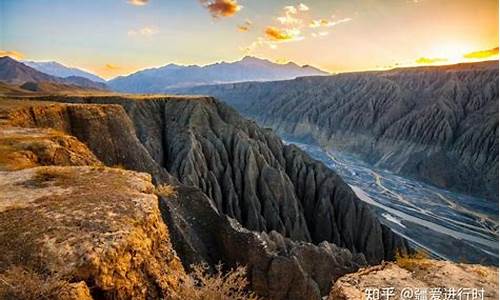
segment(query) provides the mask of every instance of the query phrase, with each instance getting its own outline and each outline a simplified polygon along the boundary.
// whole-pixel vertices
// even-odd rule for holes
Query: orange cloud
[[[225,17],[230,17],[234,15],[241,10],[242,6],[238,4],[237,0],[200,0],[201,4],[209,11],[214,18]]]
[[[264,32],[267,39],[273,41],[286,41],[297,40],[301,39],[300,34],[300,30],[296,29],[290,29],[292,30],[284,29],[280,29],[276,27],[270,26],[268,26],[265,30]]]
[[[8,56],[14,59],[19,60],[24,58],[24,54],[17,51],[13,51],[3,50],[0,49],[0,57]]]
[[[444,62],[448,61],[447,59],[443,58],[434,58],[420,57],[422,58],[418,58],[415,62],[418,64],[431,64]]]
[[[128,3],[136,6],[142,6],[146,5],[149,1],[150,0],[129,0]]]
[[[491,58],[499,55],[499,47],[496,47],[496,48],[485,50],[477,51],[468,53],[463,55],[464,58],[469,59],[482,59]]]
[[[286,6],[282,7],[281,14],[273,18],[275,22],[264,28],[264,35],[259,37],[251,44],[247,47],[239,47],[248,54],[263,46],[267,46],[272,49],[276,49],[279,43],[299,41],[303,40],[310,36],[314,38],[322,38],[330,34],[326,28],[335,26],[339,24],[351,21],[351,18],[347,18],[336,20],[334,16],[329,19],[311,19],[310,8],[302,2],[298,4]],[[240,30],[245,31],[242,27]]]

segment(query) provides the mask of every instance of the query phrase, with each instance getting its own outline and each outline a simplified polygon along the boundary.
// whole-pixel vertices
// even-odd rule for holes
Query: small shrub
[[[112,168],[120,169],[122,170],[126,170],[126,167],[122,164],[115,164],[117,165],[113,165]]]
[[[415,252],[410,254],[403,254],[399,251],[396,255],[396,264],[400,267],[408,270],[413,271],[418,268],[421,269],[426,268],[432,264],[426,261],[429,259],[429,253],[422,249],[420,249]]]
[[[473,267],[472,271],[477,274],[481,277],[484,278],[488,277],[489,272],[488,271],[485,267],[481,266],[479,266],[474,268]]]
[[[163,184],[158,186],[157,185],[155,192],[157,195],[167,197],[176,197],[177,195],[177,193],[174,187],[174,186],[167,184]]]
[[[248,290],[249,283],[246,274],[246,268],[241,266],[231,269],[227,272],[223,272],[221,264],[217,265],[214,273],[210,272],[209,267],[205,264],[192,266],[192,272],[190,275],[190,280],[187,280],[180,289],[179,299],[206,300],[258,300],[259,298],[252,292]]]
[[[19,267],[12,267],[0,275],[0,299],[32,300],[45,299],[58,299],[60,294],[67,286],[68,282],[58,279],[58,276],[50,276],[46,277],[29,270]]]

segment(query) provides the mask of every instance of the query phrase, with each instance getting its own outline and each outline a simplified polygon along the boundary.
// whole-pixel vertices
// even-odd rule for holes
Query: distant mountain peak
[[[269,60],[247,55],[248,56],[245,56],[239,61],[244,62],[256,62],[254,61],[263,62],[270,62]]]
[[[99,89],[103,90],[107,88],[104,83],[96,82],[84,77],[75,75],[64,77],[54,76],[38,70],[28,65],[30,62],[21,62],[9,57],[0,57],[0,81],[2,81],[10,84],[19,85],[29,82],[36,83],[57,83],[78,86],[84,88]]]
[[[155,68],[158,69],[178,69],[187,67],[189,66],[185,66],[173,63],[169,63],[169,64],[163,66],[159,68]]]
[[[64,78],[74,76],[82,77],[93,81],[102,83],[106,81],[98,76],[87,71],[83,70],[73,67],[69,67],[55,61],[21,61],[26,65],[39,71],[50,75]]]

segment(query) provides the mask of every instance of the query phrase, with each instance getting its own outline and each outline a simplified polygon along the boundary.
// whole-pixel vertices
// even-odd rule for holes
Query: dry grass
[[[165,197],[175,197],[177,196],[177,192],[174,187],[174,186],[167,184],[162,184],[158,186],[157,185],[155,192],[157,195]]]
[[[226,272],[222,272],[222,265],[217,265],[215,273],[211,273],[208,266],[204,264],[192,266],[193,271],[190,275],[191,280],[189,280],[180,288],[179,299],[204,300],[254,300],[261,299],[252,292],[248,290],[249,283],[247,277],[245,267],[239,266]]]
[[[474,268],[473,267],[472,271],[477,274],[482,278],[486,278],[490,272],[489,271],[486,267],[480,266],[478,266]]]
[[[33,155],[26,151],[19,151],[13,147],[9,145],[0,145],[0,170],[6,170],[10,171],[14,170],[18,170],[32,167],[37,165],[32,159]]]
[[[241,266],[231,269],[227,272],[222,272],[222,265],[218,265],[215,272],[211,273],[207,265],[200,264],[200,265],[193,266],[193,270],[188,279],[182,283],[178,290],[177,296],[177,300],[257,300],[261,299],[252,292],[248,290],[249,283],[246,274],[246,269]],[[41,275],[35,272],[19,267],[13,267],[0,275],[0,299],[32,300],[47,299],[60,299],[70,288],[68,282],[56,276]]]
[[[49,129],[9,127],[7,128],[0,128],[0,170],[5,170],[12,171],[44,165],[59,165],[63,166],[78,165],[99,165],[101,164],[91,151],[82,143],[75,138],[58,131]]]
[[[0,274],[0,299],[34,300],[45,299],[59,299],[59,296],[68,285],[66,281],[61,280],[55,276],[50,276],[46,277],[29,270],[19,267],[12,267],[2,274]]]
[[[426,269],[433,264],[429,261],[429,254],[425,251],[419,248],[415,253],[409,254],[403,254],[399,252],[396,255],[396,264],[400,267],[406,269],[410,271],[414,271],[418,269]]]

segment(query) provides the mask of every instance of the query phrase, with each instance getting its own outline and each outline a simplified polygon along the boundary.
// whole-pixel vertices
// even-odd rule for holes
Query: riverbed
[[[338,174],[349,184],[358,197],[371,206],[381,222],[405,238],[415,247],[425,250],[432,257],[460,262],[477,263],[492,265],[498,265],[499,238],[498,233],[498,202],[461,194],[438,188],[422,182],[400,176],[385,170],[375,168],[349,154],[326,151],[318,146],[290,141],[284,141],[289,144],[293,143],[305,151],[315,159],[319,160]]]

